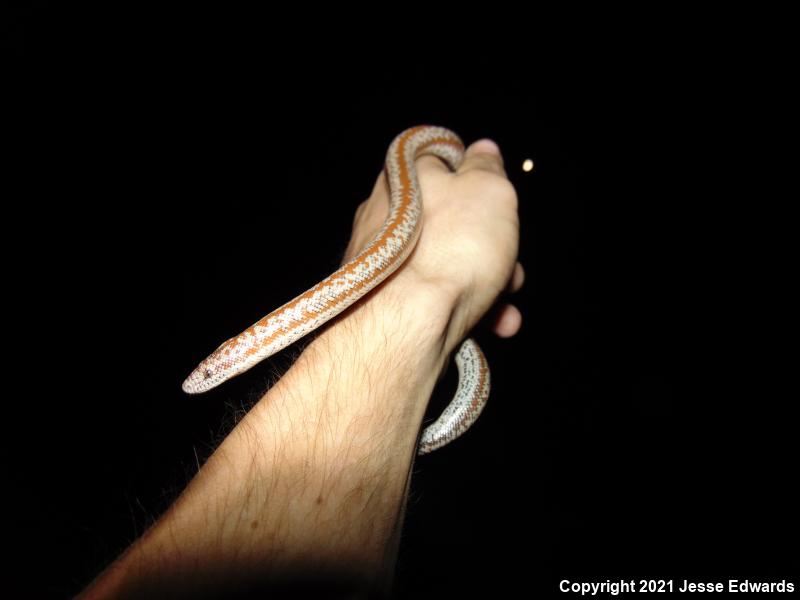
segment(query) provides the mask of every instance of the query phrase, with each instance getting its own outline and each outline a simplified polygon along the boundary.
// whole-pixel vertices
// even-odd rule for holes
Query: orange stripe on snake
[[[463,160],[463,144],[456,134],[444,128],[421,126],[406,130],[394,139],[388,150],[385,167],[390,191],[389,213],[381,229],[360,253],[318,284],[272,312],[235,337],[226,341],[197,367],[183,383],[183,391],[191,394],[202,393],[247,370],[331,320],[356,302],[400,267],[416,244],[421,229],[422,199],[414,161],[423,154],[431,154],[445,161],[455,171]],[[459,373],[459,384],[453,399],[437,420],[422,432],[418,452],[423,454],[444,446],[467,430],[477,418],[485,405],[490,386],[490,376],[486,359],[475,341],[468,338],[459,348],[455,358]]]

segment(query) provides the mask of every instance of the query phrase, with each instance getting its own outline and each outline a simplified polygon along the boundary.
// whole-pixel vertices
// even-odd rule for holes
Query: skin
[[[515,306],[495,303],[501,293],[519,290],[525,274],[517,259],[519,231],[516,193],[506,177],[500,151],[490,139],[472,143],[458,172],[453,174],[437,157],[421,157],[417,164],[424,201],[424,225],[418,244],[406,263],[391,278],[327,327],[302,353],[294,365],[235,427],[164,516],[81,594],[80,598],[171,597],[233,597],[267,591],[273,594],[324,593],[325,597],[382,594],[391,580],[416,441],[431,392],[457,344],[485,316],[498,337],[511,337],[521,328],[521,314]],[[388,210],[388,189],[382,172],[368,200],[358,206],[346,258],[353,256],[381,226]]]

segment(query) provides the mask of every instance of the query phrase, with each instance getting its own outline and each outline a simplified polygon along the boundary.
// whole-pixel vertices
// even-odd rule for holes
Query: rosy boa
[[[394,139],[388,150],[385,167],[390,191],[389,213],[381,229],[363,250],[328,277],[307,291],[269,314],[235,337],[223,343],[191,373],[182,386],[184,391],[191,394],[205,392],[240,374],[316,329],[345,310],[378,285],[403,264],[417,243],[422,223],[422,199],[414,161],[423,154],[433,155],[445,161],[455,171],[463,160],[464,146],[456,134],[442,127],[420,126],[406,130]],[[467,430],[476,420],[485,406],[490,386],[489,369],[484,355],[474,340],[466,339],[454,356],[460,378],[455,396],[439,418],[423,431],[418,448],[418,454],[425,454],[446,445]]]

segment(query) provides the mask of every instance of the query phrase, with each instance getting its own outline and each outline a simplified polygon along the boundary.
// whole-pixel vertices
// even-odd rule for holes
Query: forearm
[[[449,352],[487,311],[504,288],[514,292],[522,284],[523,272],[516,259],[519,230],[516,193],[506,178],[496,143],[485,141],[472,144],[456,174],[434,156],[423,156],[417,161],[420,184],[425,201],[424,227],[412,254],[397,272],[316,338],[287,373],[232,431],[178,500],[159,522],[84,593],[85,598],[234,596],[243,587],[274,591],[276,584],[286,584],[296,598],[300,585],[316,577],[329,597],[336,583],[351,584],[342,591],[376,590],[390,573],[415,445],[427,402]],[[347,257],[352,257],[380,231],[390,204],[386,175],[381,173],[370,197],[357,211]],[[520,326],[520,312],[510,305],[501,305],[493,330],[502,337],[513,336]]]
[[[394,534],[405,498],[406,484],[425,407],[450,348],[446,338],[449,303],[417,286],[414,298],[402,297],[390,286],[338,320],[309,345],[292,368],[238,424],[163,518],[87,591],[87,598],[168,589],[191,596],[249,582],[289,581],[294,577],[322,576],[377,586],[391,568],[396,541]]]

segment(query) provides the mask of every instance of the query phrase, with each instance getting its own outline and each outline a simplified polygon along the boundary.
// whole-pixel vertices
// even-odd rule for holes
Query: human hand
[[[448,353],[488,311],[503,291],[517,291],[524,282],[524,270],[517,260],[519,232],[516,192],[506,175],[500,150],[494,142],[484,139],[474,143],[466,149],[464,160],[455,173],[442,161],[430,154],[417,159],[417,171],[423,199],[423,223],[420,237],[414,251],[396,274],[384,283],[385,293],[413,300],[420,299],[428,316],[432,310],[447,320],[445,349]],[[370,197],[357,208],[352,235],[344,260],[352,257],[371,240],[386,218],[389,202],[389,191],[385,172],[380,173]],[[493,324],[494,333],[502,337],[514,336],[521,326],[521,314],[514,305],[499,305]]]

